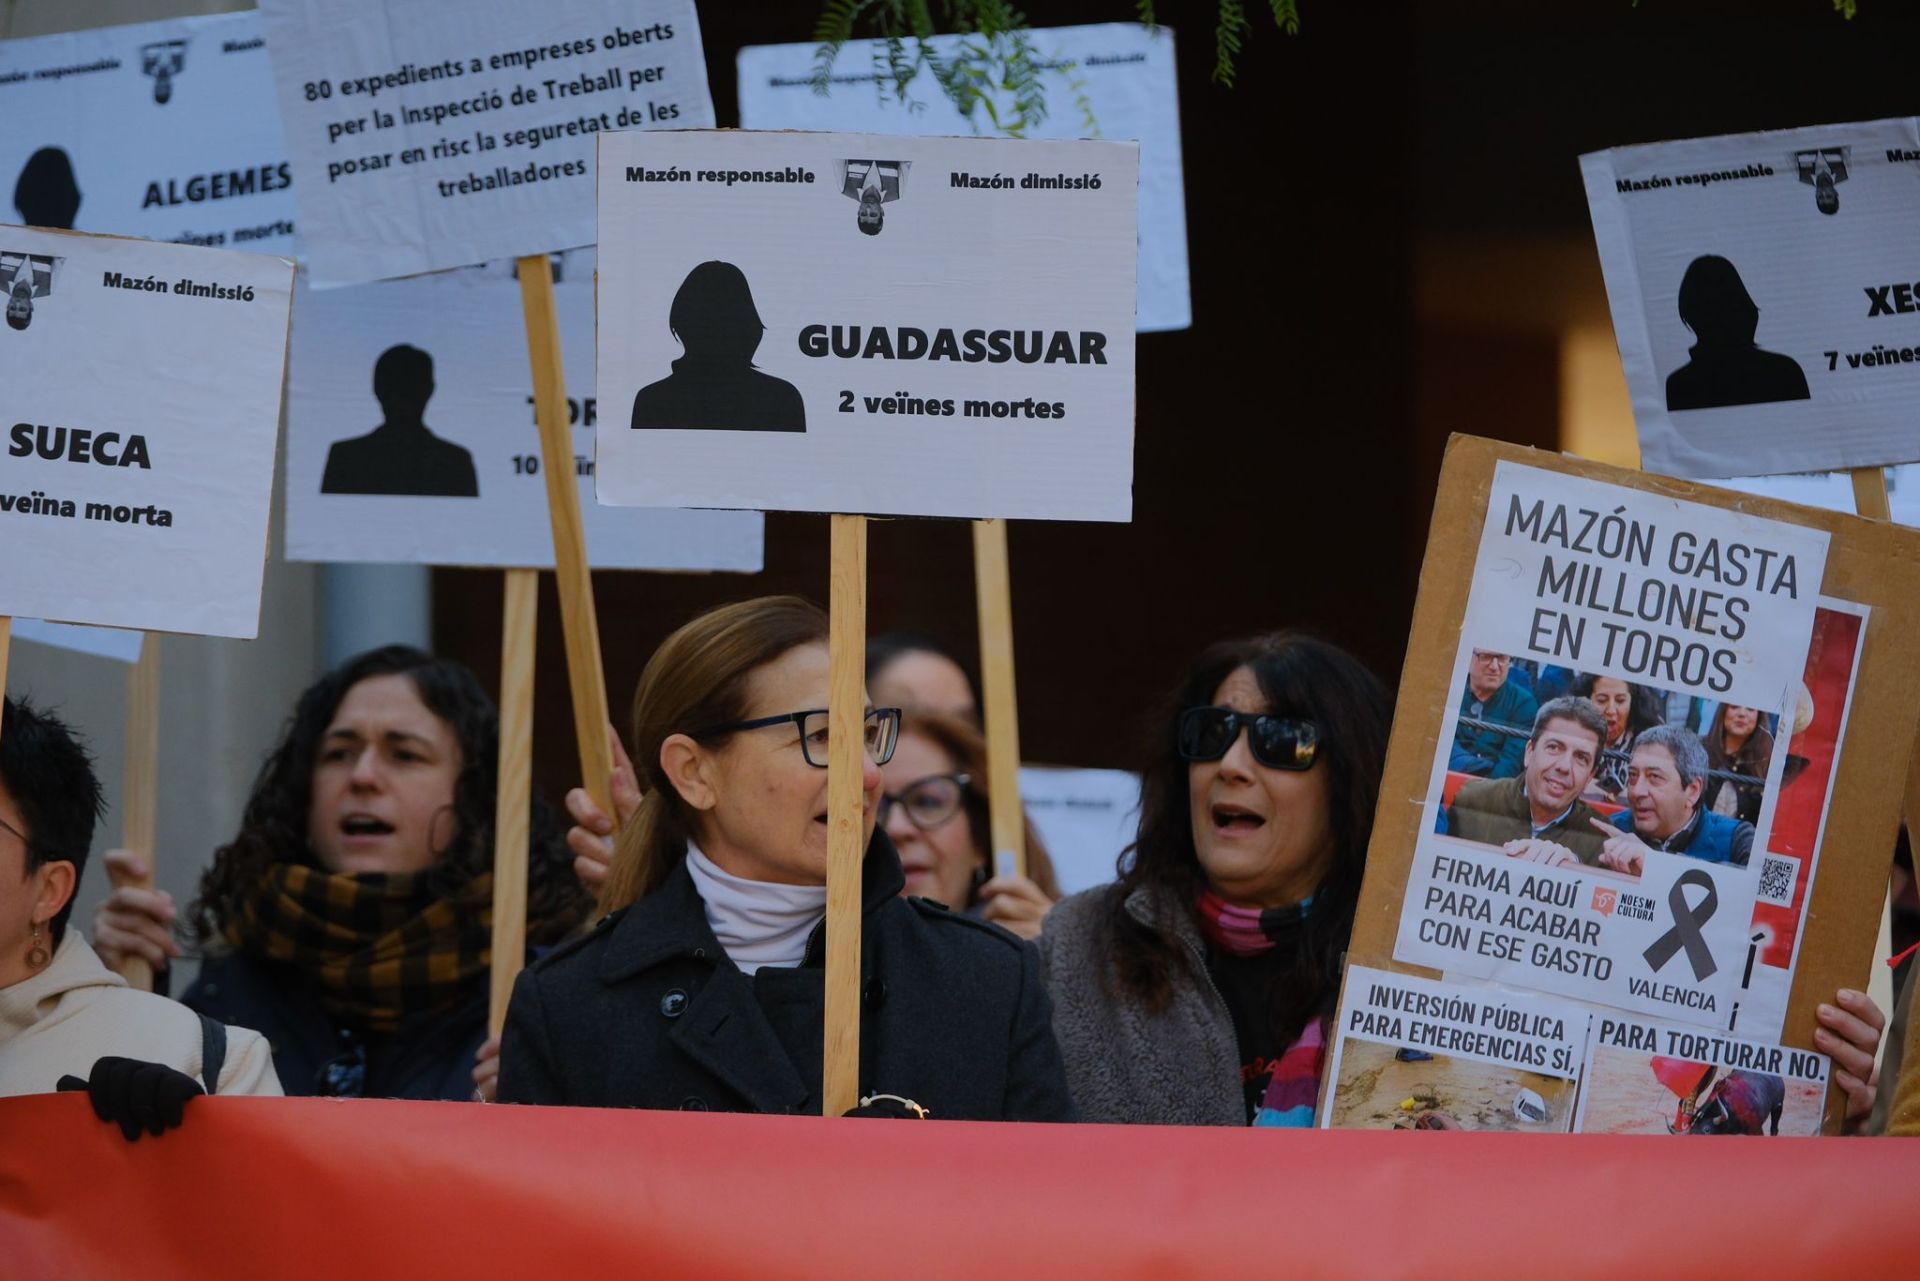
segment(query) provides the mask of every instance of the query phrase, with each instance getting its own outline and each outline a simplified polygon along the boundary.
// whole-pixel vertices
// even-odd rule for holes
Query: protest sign
[[[184,246],[0,226],[0,291],[7,295],[8,328],[0,331],[10,373],[7,452],[0,460],[0,510],[8,513],[8,554],[0,560],[0,613],[121,627],[250,638],[257,630],[293,268],[285,260]]]
[[[1595,1016],[1582,1077],[1582,1093],[1575,1127],[1578,1132],[1617,1134],[1726,1134],[1810,1136],[1819,1133],[1830,1068],[1826,1055],[1605,1012]]]
[[[1920,118],[1903,118],[1623,147],[1581,157],[1589,204],[1646,469],[1696,478],[1841,469],[1920,460],[1920,286],[1912,264],[1920,253]]]
[[[1038,836],[1044,844],[1062,890],[1069,894],[1114,880],[1120,853],[1135,841],[1140,799],[1140,777],[1126,770],[1080,769],[1028,765],[1019,772],[1020,798]]]
[[[92,655],[130,664],[139,661],[143,637],[141,633],[112,628],[76,626],[17,617],[12,624],[12,638],[17,641],[25,641]]]
[[[1528,993],[1439,982],[1353,965],[1346,973],[1342,1000],[1333,1026],[1327,1079],[1332,1088],[1322,1091],[1321,1125],[1342,1128],[1453,1128],[1564,1133],[1570,1131],[1588,1034],[1589,1012],[1581,1006]]]
[[[290,560],[387,561],[450,565],[552,567],[554,555],[517,284],[506,270],[487,269],[299,294],[289,369],[286,550]],[[763,516],[754,512],[648,510],[618,511],[589,503],[582,512],[590,562],[596,569],[760,570]],[[570,254],[554,293],[563,349],[582,389],[592,388],[594,263],[589,253]],[[596,400],[590,393],[568,398],[573,476],[591,498]]]
[[[1132,144],[803,134],[612,134],[601,138],[598,497],[613,504],[975,517],[1128,520],[1131,502],[1137,148]]]
[[[1144,332],[1184,329],[1191,323],[1183,181],[1173,31],[1129,22],[1030,30],[1032,65],[1047,94],[1050,114],[1025,129],[1023,137],[1131,139],[1140,143],[1137,330]],[[997,133],[996,121],[1013,120],[1012,94],[988,89],[995,116],[979,106],[967,117],[928,73],[911,82],[905,101],[896,91],[884,40],[846,42],[830,68],[827,94],[813,91],[818,43],[744,47],[737,56],[740,123],[747,130],[803,130],[928,136]],[[932,57],[951,64],[964,45],[980,45],[978,36],[947,35],[925,41]]]
[[[9,220],[33,225],[284,254],[291,251],[294,232],[294,198],[259,16],[244,12],[133,24],[0,43],[0,192],[14,192],[17,203],[3,210]]]
[[[269,0],[261,6],[300,204],[302,241],[317,287],[356,283],[580,246],[593,243],[593,147],[596,134],[612,129],[712,127],[713,118],[698,24],[691,0],[564,0],[533,6],[489,0],[473,3],[408,3],[397,0]]]
[[[1814,1006],[1842,986],[1862,987],[1901,803],[1920,695],[1902,675],[1920,655],[1912,609],[1920,578],[1917,535],[1892,526],[1459,437],[1449,446],[1352,949],[1353,961],[1523,987],[1770,1043],[1811,1045]]]

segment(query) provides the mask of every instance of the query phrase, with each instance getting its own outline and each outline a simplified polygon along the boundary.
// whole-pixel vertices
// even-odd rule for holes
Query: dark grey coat
[[[709,928],[698,890],[681,862],[657,891],[601,923],[594,933],[543,958],[517,979],[504,1032],[499,1098],[502,1102],[802,1114],[821,1110],[824,924],[810,937],[804,966],[747,976],[728,959]],[[904,881],[897,854],[883,832],[876,831],[863,868],[862,1094],[890,1093],[918,1101],[937,1119],[1074,1120],[1034,948],[995,926],[963,918],[925,900],[898,898]]]
[[[1091,1122],[1246,1126],[1247,1120],[1238,1046],[1230,1011],[1206,971],[1203,940],[1193,916],[1163,891],[1143,885],[1122,904],[1129,917],[1177,937],[1193,964],[1176,973],[1174,993],[1166,1009],[1152,1013],[1111,984],[1114,961],[1107,918],[1119,886],[1109,883],[1060,901],[1047,916],[1041,941],[1043,970],[1054,1010],[1054,1029],[1065,1065],[1070,1091],[1083,1120]]]

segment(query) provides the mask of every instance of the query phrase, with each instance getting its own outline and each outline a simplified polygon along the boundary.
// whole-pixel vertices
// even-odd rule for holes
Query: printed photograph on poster
[[[0,261],[59,261],[55,289],[34,298],[30,322],[0,328],[11,424],[0,463],[0,513],[8,513],[7,554],[0,557],[0,614],[144,630],[251,638],[257,631],[294,266],[284,259],[144,241],[0,225]]]
[[[299,199],[303,251],[316,289],[423,273],[594,244],[594,148],[597,135],[612,130],[709,129],[715,124],[693,0],[552,0],[534,7],[495,0],[266,0],[260,8]]]
[[[249,11],[107,27],[0,42],[0,219],[34,226],[141,237],[179,243],[291,256],[294,242],[294,195],[259,13]]]
[[[1829,1059],[1815,1052],[1602,1012],[1594,1015],[1575,1130],[1582,1133],[1626,1134],[1812,1136],[1820,1134],[1830,1067]]]
[[[1137,146],[1121,143],[804,134],[660,132],[611,134],[601,138],[598,351],[597,495],[606,504],[960,517],[1125,520],[1131,516]]]
[[[1798,693],[1826,554],[1825,532],[1503,462],[1495,471],[1429,785],[1425,830],[1417,841],[1394,953],[1395,960],[1683,1021],[1725,1027],[1736,1014],[1759,875],[1752,848],[1768,829],[1786,761],[1772,740]]]
[[[554,553],[518,283],[510,262],[410,279],[298,294],[289,372],[286,549],[289,559],[550,568]],[[587,249],[555,256],[555,308],[569,389],[569,412],[588,554],[596,568],[757,572],[762,566],[762,516],[759,512],[605,509],[592,501],[593,441],[599,406],[593,393],[594,251]]]
[[[1920,460],[1920,433],[1912,410],[1920,400],[1920,328],[1912,320],[1912,262],[1920,249],[1920,118],[1902,118],[1622,147],[1581,157],[1589,205],[1646,469],[1701,478],[1849,468]]]
[[[1321,1125],[1325,1128],[1424,1129],[1565,1133],[1571,1130],[1590,1017],[1585,1008],[1528,993],[1440,982],[1350,965],[1335,1026]]]
[[[1184,329],[1191,324],[1186,226],[1173,29],[1129,22],[1030,29],[1033,71],[1046,88],[1050,111],[1020,134],[1026,138],[1136,140],[1140,145],[1137,330],[1144,332]],[[909,82],[905,101],[897,94],[884,40],[845,42],[828,71],[828,93],[813,91],[818,43],[745,47],[737,55],[740,121],[742,129],[821,131],[923,136],[988,135],[1000,132],[994,122],[1016,119],[1014,96],[1001,88],[982,86],[996,114],[979,105],[966,116],[928,72]],[[969,37],[947,34],[926,41],[932,56],[951,63]],[[883,209],[861,215],[882,227]]]

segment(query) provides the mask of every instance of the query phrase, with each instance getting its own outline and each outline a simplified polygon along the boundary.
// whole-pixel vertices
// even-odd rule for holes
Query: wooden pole
[[[565,391],[550,260],[544,253],[517,259],[533,379],[536,413],[555,549],[555,567],[572,701],[574,726],[582,770],[582,785],[604,812],[612,814],[610,792],[611,758],[606,731],[610,720],[598,630],[582,524]]]
[[[493,882],[491,980],[488,1026],[492,1037],[501,1035],[514,981],[524,964],[531,799],[531,768],[538,573],[530,568],[505,570]]]
[[[125,754],[122,847],[142,857],[149,874],[137,885],[151,890],[157,873],[157,827],[161,635],[149,632],[144,635],[139,658],[128,673],[125,721]],[[131,987],[152,992],[155,975],[148,961],[136,955],[127,955],[118,967],[121,975]]]
[[[831,516],[827,913],[822,1099],[824,1115],[837,1117],[857,1106],[859,1097],[861,962],[861,876],[863,856],[864,657],[866,621],[866,524],[864,516]]]
[[[1009,560],[1006,521],[997,519],[972,522],[981,659],[991,834],[995,876],[1026,875],[1025,831],[1019,781],[1020,756],[1011,613]]]

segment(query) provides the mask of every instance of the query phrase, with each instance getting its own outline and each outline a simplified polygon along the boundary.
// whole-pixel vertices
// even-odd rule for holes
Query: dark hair
[[[674,296],[669,313],[670,329],[684,346],[687,356],[749,361],[763,338],[765,326],[755,306],[745,274],[734,264],[716,260],[702,263],[691,270]]]
[[[19,331],[28,327],[31,323],[32,295],[31,287],[16,283],[8,296],[6,306],[6,320],[9,326]],[[24,302],[26,314],[16,316],[13,303],[17,300]]]
[[[63,721],[26,701],[8,697],[0,713],[0,779],[21,815],[26,841],[26,870],[30,874],[50,862],[65,861],[75,865],[75,892],[49,923],[53,945],[60,945],[88,859],[96,825],[105,807],[89,753]]]
[[[407,676],[425,705],[452,729],[462,755],[452,803],[458,825],[453,840],[428,872],[428,885],[443,898],[491,868],[498,760],[498,714],[493,703],[468,667],[408,646],[390,645],[353,657],[325,674],[302,694],[280,740],[265,761],[253,785],[237,836],[218,850],[188,914],[194,940],[203,947],[222,937],[263,874],[277,862],[312,862],[308,833],[313,768],[320,740],[348,691],[365,679],[389,675]],[[527,911],[529,943],[558,942],[584,917],[590,902],[573,873],[571,856],[553,812],[536,798],[531,811]]]
[[[70,158],[62,148],[49,146],[40,148],[31,155],[18,175],[13,197],[15,206],[26,225],[71,230],[81,201]]]
[[[416,412],[430,400],[433,388],[433,364],[431,356],[425,351],[407,344],[399,344],[385,350],[375,362],[372,380],[374,396],[384,408],[392,404]]]
[[[1632,742],[1635,753],[1642,747],[1663,747],[1671,755],[1682,789],[1697,781],[1704,782],[1709,765],[1708,754],[1699,737],[1691,731],[1679,726],[1659,725],[1644,731]]]
[[[1334,855],[1328,874],[1316,891],[1299,951],[1279,971],[1272,991],[1274,1027],[1282,1045],[1295,1039],[1308,1021],[1328,1008],[1338,983],[1341,959],[1351,934],[1384,763],[1392,713],[1391,695],[1378,679],[1346,651],[1312,637],[1285,631],[1260,637],[1219,643],[1204,651],[1157,710],[1142,774],[1142,796],[1137,840],[1120,858],[1118,886],[1111,895],[1107,925],[1116,958],[1111,980],[1156,1011],[1170,1000],[1175,971],[1192,963],[1175,936],[1143,926],[1125,911],[1125,900],[1136,888],[1153,887],[1166,891],[1190,914],[1205,883],[1193,840],[1188,764],[1177,749],[1177,723],[1182,710],[1211,704],[1224,679],[1242,667],[1254,674],[1271,714],[1312,720],[1322,728],[1320,755],[1313,768],[1325,771]]]
[[[887,667],[900,658],[915,653],[931,654],[952,663],[961,673],[966,683],[978,716],[984,705],[981,688],[975,674],[950,647],[926,634],[909,630],[895,630],[873,637],[868,641],[865,656],[867,680],[870,686]]]
[[[1579,675],[1569,691],[1572,695],[1591,701],[1599,679],[1614,679],[1625,685],[1629,695],[1628,715],[1625,730],[1625,740],[1629,742],[1639,733],[1666,722],[1665,702],[1660,692],[1652,687],[1626,681],[1621,678],[1588,673]],[[1609,744],[1603,731],[1601,747],[1606,748]]]
[[[1759,311],[1734,265],[1726,258],[1716,255],[1704,255],[1693,259],[1685,272],[1678,290],[1677,305],[1682,320],[1701,343],[1711,347],[1752,345],[1757,328]]]
[[[1528,741],[1529,746],[1538,741],[1553,720],[1570,721],[1596,736],[1596,753],[1605,749],[1607,741],[1607,728],[1604,714],[1590,698],[1579,695],[1563,695],[1538,706]]]
[[[698,616],[672,633],[651,656],[635,689],[632,706],[632,758],[643,799],[634,815],[618,830],[614,861],[600,893],[600,911],[611,914],[656,890],[685,856],[687,843],[694,835],[695,815],[663,771],[659,760],[662,743],[674,733],[694,735],[717,747],[732,735],[703,735],[702,727],[735,723],[744,718],[752,673],[802,645],[828,642],[829,616],[812,603],[795,596],[770,596],[729,604]]]
[[[980,727],[967,718],[939,712],[913,711],[904,716],[901,735],[917,734],[929,739],[953,760],[956,772],[967,774],[970,780],[961,795],[977,861],[973,890],[993,875],[991,813],[986,742]],[[1021,815],[1026,853],[1026,876],[1053,900],[1062,897],[1055,869],[1044,845],[1023,806]]]

